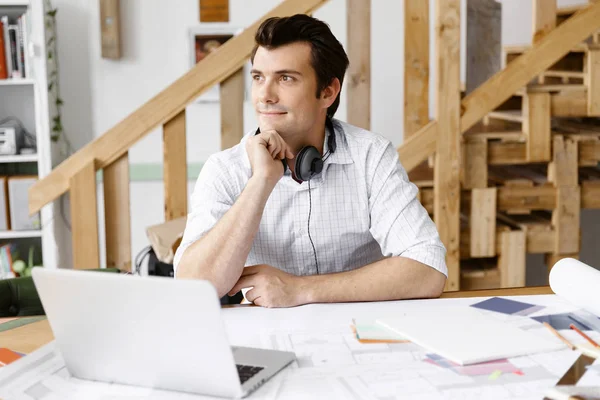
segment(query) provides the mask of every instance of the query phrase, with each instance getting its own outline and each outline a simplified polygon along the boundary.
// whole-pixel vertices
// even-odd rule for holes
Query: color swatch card
[[[545,307],[517,301],[499,297],[493,297],[478,303],[470,305],[473,307],[510,315],[515,315],[526,316],[543,309]]]
[[[358,341],[364,343],[389,343],[408,342],[408,340],[402,336],[376,323],[376,320],[353,319],[353,330],[356,335]]]

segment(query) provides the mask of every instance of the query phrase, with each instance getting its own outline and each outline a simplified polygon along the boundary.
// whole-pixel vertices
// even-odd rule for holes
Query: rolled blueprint
[[[577,306],[586,310],[600,317],[600,271],[573,258],[565,258],[558,261],[551,270],[549,277],[550,288],[558,295]]]

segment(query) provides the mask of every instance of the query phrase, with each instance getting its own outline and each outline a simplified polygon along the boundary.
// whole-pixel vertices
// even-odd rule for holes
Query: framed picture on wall
[[[194,67],[199,62],[200,62],[210,54],[218,50],[220,46],[244,30],[237,27],[233,27],[226,24],[207,24],[200,26],[194,27],[190,29],[190,68]],[[219,102],[219,85],[215,85],[199,97],[196,102]]]

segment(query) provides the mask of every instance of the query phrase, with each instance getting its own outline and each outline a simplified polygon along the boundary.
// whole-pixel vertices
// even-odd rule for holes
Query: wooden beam
[[[471,257],[494,257],[496,254],[496,204],[497,192],[496,188],[487,188],[483,189],[472,189],[470,221],[470,253]]]
[[[567,92],[552,94],[550,107],[551,109],[551,115],[555,117],[582,117],[588,115],[588,96],[586,91],[567,91]]]
[[[591,141],[579,141],[578,145],[579,158],[578,156],[579,166],[589,166],[596,167],[600,159],[600,141],[595,140]]]
[[[585,83],[587,87],[587,105],[588,107],[587,112],[588,116],[600,116],[600,49],[590,49],[586,55],[586,60],[585,67],[586,71],[585,78]]]
[[[495,141],[490,141],[488,144],[488,165],[501,165],[522,164],[526,163],[526,144],[524,143],[507,142],[507,143]]]
[[[446,262],[448,269],[448,278],[446,284],[446,290],[459,290],[460,280],[459,264],[460,260],[459,248],[460,234],[460,171],[461,149],[460,118],[460,0],[436,0],[436,8],[437,22],[436,26],[437,82],[437,89],[438,97],[436,114],[438,118],[438,135],[435,162],[434,187],[434,217],[441,239],[447,249]]]
[[[70,202],[72,229],[73,268],[77,269],[96,269],[100,267],[99,250],[99,245],[96,180],[95,166],[92,162],[87,164],[80,170],[73,174],[69,181],[70,191]]]
[[[462,174],[462,185],[463,189],[487,188],[488,180],[488,155],[487,151],[488,147],[488,141],[484,138],[475,138],[464,143],[464,152]]]
[[[557,0],[533,0],[532,15],[532,43],[537,43],[545,36],[556,27],[557,11]]]
[[[407,172],[408,172],[417,166],[435,152],[438,133],[438,125],[437,121],[430,121],[430,122],[413,135],[400,146],[398,148],[398,153],[400,161]]]
[[[129,163],[128,152],[115,162],[104,169],[103,174],[104,192],[105,220],[106,252],[106,266],[109,268],[114,267],[118,268],[122,271],[131,271],[131,229],[130,196]]]
[[[531,188],[534,187],[533,181],[526,179],[509,179],[504,182],[505,189],[516,187],[527,187]],[[530,214],[531,210],[527,208],[522,209],[520,208],[515,208],[513,209],[508,209],[505,211],[509,214]]]
[[[524,287],[526,274],[526,240],[524,231],[510,231],[501,233],[501,251],[498,260],[498,267],[500,271],[501,283],[501,288],[516,287]]]
[[[548,253],[553,251],[555,242],[555,232],[551,229],[542,230],[538,229],[539,230],[527,230],[526,233],[527,236],[526,241],[526,245],[527,253],[543,254]]]
[[[183,110],[163,127],[164,172],[163,176],[165,192],[165,221],[167,221],[187,215],[187,167],[186,144],[186,131],[185,110]]]
[[[594,209],[600,209],[600,181],[583,181],[581,188],[581,198],[582,202],[581,204],[581,208]]]
[[[578,160],[578,145],[577,141],[570,138],[565,139],[560,135],[554,135],[553,140],[553,160],[548,167],[549,180],[554,183],[556,187],[565,186],[570,187],[577,186],[579,181]]]
[[[588,37],[600,27],[600,2],[592,5],[573,16],[539,40],[536,44],[507,65],[505,69],[495,75],[463,99],[462,103],[461,132],[465,132],[485,116],[489,112],[497,107],[505,101],[533,78],[548,68],[578,44]]]
[[[347,50],[350,63],[348,70],[347,98],[348,102],[347,120],[351,124],[369,130],[371,125],[371,53],[370,49],[371,43],[371,0],[347,0],[347,21],[348,27],[347,46]]]
[[[541,210],[551,210],[555,208],[557,203],[557,199],[556,188],[551,185],[543,185],[534,187],[520,186],[498,187],[498,210],[502,211],[506,211],[514,209]]]
[[[490,141],[488,144],[488,165],[503,165],[526,164],[526,143]],[[580,141],[578,145],[579,151],[578,166],[596,166],[600,158],[600,142],[590,141]]]
[[[429,1],[417,0],[404,0],[404,67],[404,140],[408,139],[429,121],[429,6]]]
[[[557,188],[557,206],[553,213],[553,223],[556,234],[556,238],[554,254],[569,254],[578,253],[580,249],[580,223],[581,195],[579,186],[571,187],[563,187]]]
[[[176,116],[191,102],[216,84],[221,82],[244,66],[248,59],[254,46],[254,35],[263,20],[275,16],[288,16],[300,13],[310,14],[327,2],[327,0],[285,0],[242,32],[219,47],[219,51],[210,54],[173,83],[123,120],[52,170],[50,174],[32,186],[29,192],[29,208],[30,214],[37,212],[46,204],[55,199],[69,189],[70,178],[94,159],[96,168],[105,168],[123,155],[139,140],[147,134]]]
[[[550,161],[551,157],[551,125],[550,102],[550,93],[527,93],[523,98],[523,129],[526,136],[526,156],[528,162],[541,162]]]
[[[244,130],[244,98],[245,94],[244,77],[244,69],[242,68],[220,84],[220,104],[221,126],[221,149],[227,149],[239,143],[243,136]]]
[[[532,43],[534,44],[556,27],[557,21],[557,0],[533,0],[532,11]],[[538,83],[543,84],[546,76],[543,74],[538,75]]]
[[[552,215],[552,224],[556,234],[554,255],[578,253],[580,248],[580,226],[581,192],[579,185],[578,156],[578,142],[571,138],[564,138],[560,135],[555,135],[553,139],[553,160],[548,169],[549,180],[553,182],[557,190],[557,203]]]

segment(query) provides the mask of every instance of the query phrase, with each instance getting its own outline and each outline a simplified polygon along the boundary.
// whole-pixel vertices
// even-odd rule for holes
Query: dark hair
[[[271,49],[296,42],[305,42],[311,44],[311,64],[316,73],[317,83],[317,90],[316,95],[318,99],[321,93],[331,82],[334,78],[338,78],[341,86],[349,63],[348,57],[341,44],[335,37],[327,24],[317,19],[304,14],[298,14],[288,17],[273,17],[264,21],[257,30],[255,37],[256,44],[251,55],[252,64],[258,47],[263,47]],[[333,117],[340,103],[340,93],[327,111],[327,115]]]

